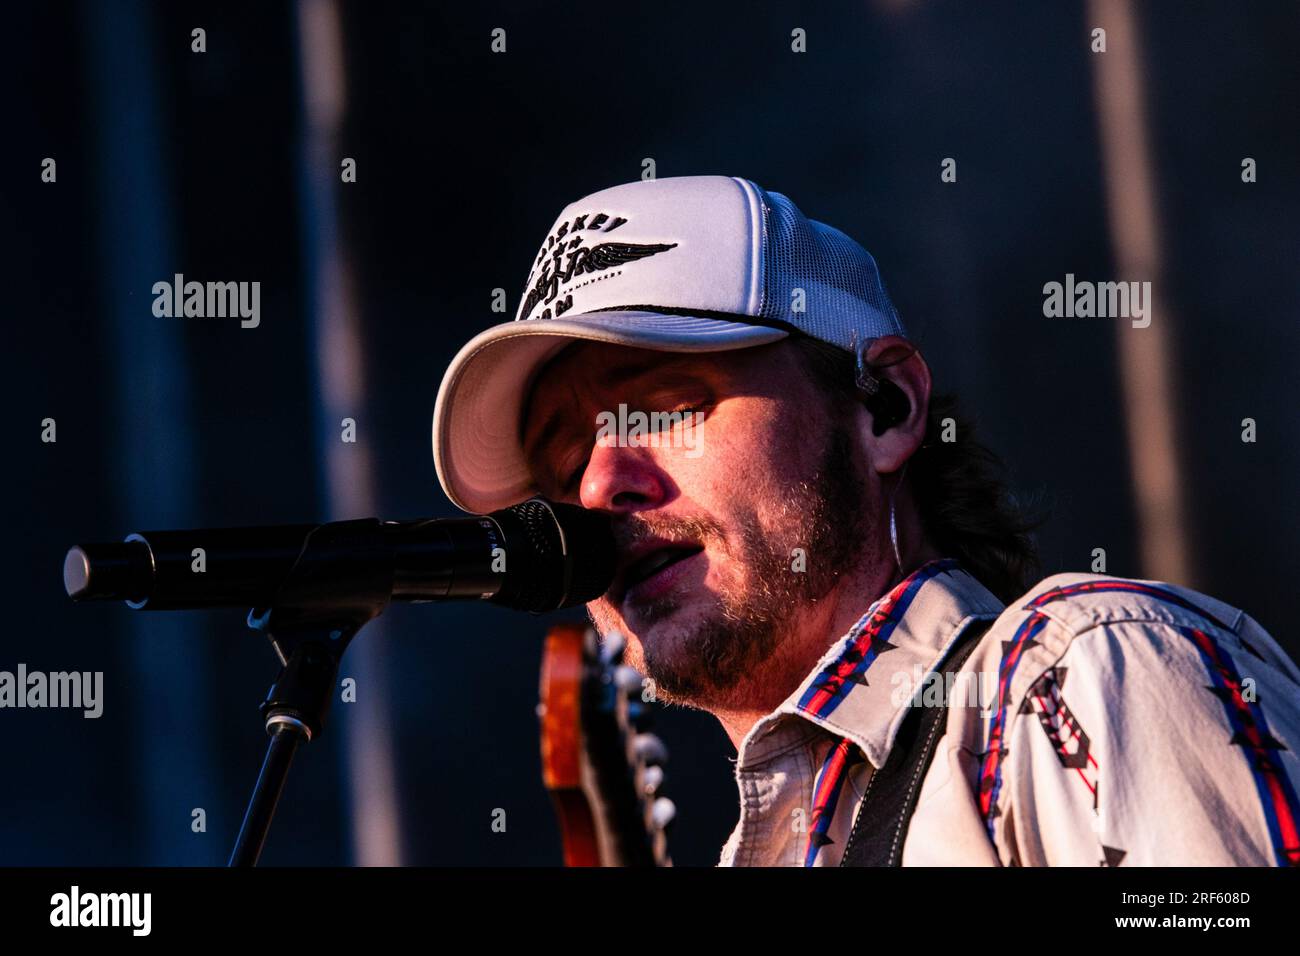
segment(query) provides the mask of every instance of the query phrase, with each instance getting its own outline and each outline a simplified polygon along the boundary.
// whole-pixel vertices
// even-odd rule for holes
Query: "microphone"
[[[537,498],[483,516],[386,522],[373,518],[319,524],[142,532],[130,535],[121,543],[76,544],[66,555],[63,571],[65,590],[74,601],[123,600],[136,609],[165,610],[237,606],[269,608],[282,601],[299,608],[324,609],[349,606],[372,594],[415,603],[459,599],[481,599],[519,610],[542,612],[578,605],[599,597],[611,584],[616,562],[610,517],[605,513]]]

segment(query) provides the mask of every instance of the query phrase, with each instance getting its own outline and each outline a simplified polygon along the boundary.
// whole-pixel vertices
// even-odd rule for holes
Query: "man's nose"
[[[666,500],[668,484],[665,475],[656,462],[650,448],[622,446],[611,440],[596,441],[581,480],[578,499],[584,507],[609,511],[627,513],[655,508]]]

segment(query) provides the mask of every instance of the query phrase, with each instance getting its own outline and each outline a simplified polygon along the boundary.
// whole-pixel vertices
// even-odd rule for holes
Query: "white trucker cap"
[[[465,345],[447,368],[436,402],[432,435],[435,464],[441,485],[454,504],[474,514],[510,506],[535,493],[521,438],[521,414],[540,369],[567,346],[580,339],[669,352],[712,352],[762,345],[799,332],[846,349],[871,338],[906,334],[867,250],[836,229],[806,218],[788,198],[739,177],[696,176],[633,182],[596,192],[564,208],[533,261],[515,319],[489,328]]]

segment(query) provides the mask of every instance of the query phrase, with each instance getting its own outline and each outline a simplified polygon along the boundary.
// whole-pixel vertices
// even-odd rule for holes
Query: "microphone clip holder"
[[[323,524],[312,531],[269,607],[250,610],[248,627],[265,633],[282,666],[259,710],[271,739],[228,864],[232,867],[256,866],[262,850],[297,747],[320,736],[337,686],[340,663],[347,646],[365,624],[382,613],[392,598],[393,568],[371,555],[374,519]],[[335,596],[322,601],[322,594]]]

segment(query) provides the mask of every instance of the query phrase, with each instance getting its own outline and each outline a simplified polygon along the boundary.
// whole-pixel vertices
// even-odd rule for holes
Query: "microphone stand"
[[[298,557],[269,608],[254,608],[249,614],[248,627],[265,632],[282,666],[260,709],[270,742],[228,864],[231,868],[257,865],[296,751],[320,735],[336,688],[340,662],[348,644],[364,625],[384,611],[392,597],[393,568],[379,559],[383,554],[371,544],[376,518],[320,525],[309,534]]]

